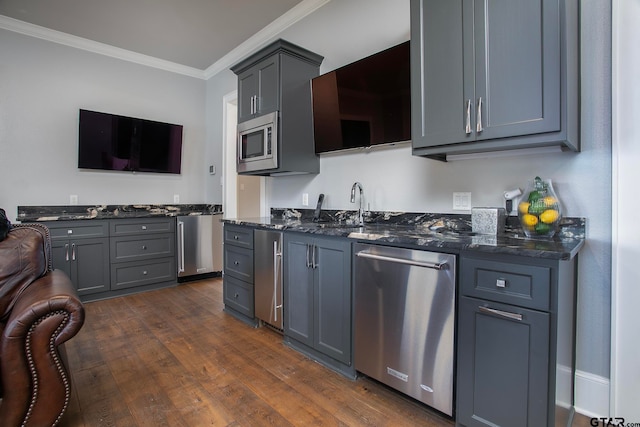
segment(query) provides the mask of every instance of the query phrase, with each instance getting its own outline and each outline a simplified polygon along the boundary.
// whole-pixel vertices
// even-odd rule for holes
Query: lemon
[[[545,196],[543,200],[544,204],[548,207],[554,207],[557,205],[558,201],[555,197],[551,196]]]
[[[519,212],[524,214],[527,213],[529,208],[530,204],[529,202],[521,202],[519,205],[518,210],[519,208]]]
[[[548,209],[541,213],[539,217],[541,222],[547,224],[551,224],[557,221],[559,217],[559,214],[557,210],[552,209]]]
[[[522,223],[528,227],[532,227],[534,226],[538,223],[538,219],[539,218],[534,215],[529,214],[526,214],[522,216]]]

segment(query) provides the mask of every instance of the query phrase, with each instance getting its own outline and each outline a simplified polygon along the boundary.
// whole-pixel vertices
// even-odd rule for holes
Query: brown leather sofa
[[[69,403],[71,392],[71,381],[66,365],[66,357],[63,343],[77,334],[84,322],[84,309],[69,278],[63,271],[51,269],[51,246],[48,228],[37,224],[14,225],[0,245],[0,426],[54,426],[59,423]]]

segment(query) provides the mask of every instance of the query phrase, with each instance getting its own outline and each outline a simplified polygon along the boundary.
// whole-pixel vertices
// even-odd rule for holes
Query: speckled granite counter
[[[209,205],[205,204],[148,205],[141,204],[139,205],[80,205],[58,206],[17,206],[18,214],[17,221],[24,222],[37,222],[69,220],[135,218],[177,216],[186,215],[208,215],[222,212],[222,205],[218,204]]]
[[[391,212],[370,212],[362,228],[355,224],[355,211],[337,211],[323,212],[320,222],[312,222],[313,210],[272,209],[271,217],[227,219],[222,221],[231,224],[246,225],[262,228],[296,231],[315,234],[350,238],[356,240],[403,247],[410,247],[456,253],[465,250],[564,260],[573,258],[585,243],[585,218],[563,218],[559,233],[552,238],[529,238],[525,236],[515,217],[509,217],[504,233],[497,235],[488,235],[474,234],[471,228],[471,215]]]

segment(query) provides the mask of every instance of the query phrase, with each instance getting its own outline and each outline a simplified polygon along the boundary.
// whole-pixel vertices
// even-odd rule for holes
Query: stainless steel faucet
[[[355,204],[356,188],[359,188],[359,200],[358,221],[359,225],[364,225],[363,212],[363,189],[362,185],[358,182],[355,182],[352,186],[351,191],[351,195],[350,202]]]

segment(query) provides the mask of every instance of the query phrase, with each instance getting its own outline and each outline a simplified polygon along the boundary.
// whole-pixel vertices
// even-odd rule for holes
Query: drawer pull
[[[237,293],[235,293],[234,296],[235,299],[239,298],[239,294]]]
[[[73,234],[73,230],[72,229],[68,229],[67,232],[67,234]]]
[[[234,236],[234,240],[238,240],[239,238],[239,236],[235,235]]]
[[[148,274],[146,270],[145,269],[142,273],[143,275],[147,275]]]
[[[481,306],[479,306],[479,310],[484,313],[496,315],[505,318],[512,320],[522,321],[524,319],[523,318],[522,314],[513,313]]]
[[[147,249],[146,245],[142,245],[141,249],[142,247],[142,250],[146,250]]]
[[[147,226],[145,225],[144,225],[140,228],[143,230],[147,230]]]
[[[505,288],[507,283],[505,279],[504,279],[501,278],[496,280],[496,287],[501,288]]]
[[[239,262],[238,261],[234,261],[234,265],[239,265]]]

